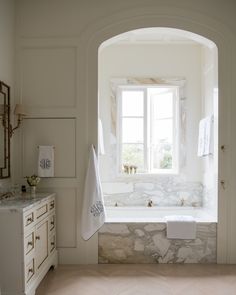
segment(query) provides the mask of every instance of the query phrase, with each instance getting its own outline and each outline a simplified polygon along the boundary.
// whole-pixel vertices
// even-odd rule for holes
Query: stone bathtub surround
[[[102,184],[103,188],[105,204],[107,206],[115,206],[116,204],[119,206],[142,206],[146,207],[149,201],[152,200],[154,206],[159,206],[163,207],[172,206],[183,206],[202,207],[203,199],[203,185],[199,182],[183,182],[180,180],[170,176],[165,176],[151,179],[145,182],[138,180],[133,179],[132,182],[108,182]]]
[[[100,264],[118,263],[216,263],[216,223],[197,223],[197,235],[195,240],[166,239],[166,223],[107,223],[99,230],[99,247],[98,251],[99,261]]]

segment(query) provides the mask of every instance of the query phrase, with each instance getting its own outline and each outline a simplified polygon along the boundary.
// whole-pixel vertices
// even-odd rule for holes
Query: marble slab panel
[[[115,186],[111,183],[109,192],[105,189],[104,194],[105,206],[147,206],[148,201],[152,200],[154,206],[186,206],[201,207],[203,203],[203,185],[199,182],[184,182],[177,180],[173,177],[158,177],[158,178],[149,180],[149,182],[134,181],[131,183],[125,183],[126,192],[124,189],[124,184],[120,182],[120,190],[118,190],[119,185],[118,181]],[[112,188],[114,190],[112,193]],[[129,188],[129,191],[126,189]]]
[[[166,236],[166,223],[136,223],[120,224],[110,223],[103,226],[99,232],[99,249],[98,253],[99,257],[99,263],[103,264],[116,263],[216,263],[216,223],[197,223],[197,234],[195,240],[167,239]]]

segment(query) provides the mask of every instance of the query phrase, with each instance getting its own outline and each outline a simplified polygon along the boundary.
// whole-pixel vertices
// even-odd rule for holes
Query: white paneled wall
[[[24,120],[23,135],[23,175],[30,175],[37,172],[38,146],[41,145],[50,145],[54,146],[55,165],[54,169],[55,177],[59,177],[63,178],[70,177],[76,177],[75,161],[76,157],[75,147],[76,129],[76,123],[74,118],[33,118]]]
[[[15,66],[14,61],[15,31],[15,0],[1,0],[0,3],[0,80],[3,81],[11,87],[11,106],[14,102],[14,68]],[[10,184],[10,179],[0,179],[0,190],[2,189],[4,190],[8,188]]]
[[[38,189],[42,191],[56,192],[57,210],[57,244],[59,251],[59,259],[60,263],[86,263],[87,257],[83,254],[79,255],[77,251],[78,243],[83,243],[79,237],[80,209],[82,188],[78,170],[78,164],[81,160],[78,144],[79,129],[84,127],[82,126],[78,127],[78,123],[81,118],[77,104],[78,100],[77,85],[77,70],[78,66],[77,55],[77,40],[61,39],[40,39],[28,38],[22,40],[19,50],[19,79],[17,82],[17,91],[20,102],[24,105],[27,115],[24,120],[18,136],[21,143],[16,150],[19,160],[16,166],[20,165],[20,169],[16,169],[19,175],[15,175],[15,179],[24,182],[23,177],[27,175],[37,174],[38,145],[53,145],[55,156],[55,177],[46,179],[42,178]],[[91,255],[92,262],[97,262],[97,255]]]
[[[76,49],[72,47],[57,47],[53,48],[49,47],[35,47],[33,48],[24,48],[22,52],[22,98],[22,102],[24,105],[43,108],[63,108],[74,107],[76,103]]]
[[[77,244],[77,240],[76,221],[78,216],[77,207],[77,192],[76,188],[56,188],[52,191],[56,192],[57,198],[57,246],[61,248],[75,248]]]

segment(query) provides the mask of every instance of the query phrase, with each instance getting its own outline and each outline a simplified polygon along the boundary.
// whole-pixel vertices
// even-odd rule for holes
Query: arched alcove
[[[166,215],[186,214],[179,209],[188,210],[188,214],[194,216],[199,211],[199,220],[212,223],[211,240],[211,246],[201,258],[193,253],[191,258],[200,261],[207,259],[213,264],[216,260],[216,229],[218,192],[217,188],[218,130],[218,81],[217,70],[218,66],[217,47],[213,42],[201,36],[182,30],[158,27],[133,30],[114,37],[104,42],[99,48],[98,78],[99,118],[103,126],[103,137],[105,141],[105,154],[99,156],[100,175],[103,188],[108,223],[120,218],[120,222],[134,215],[134,222],[140,218],[149,224],[147,205],[152,206],[156,211],[153,218],[160,216],[164,210]],[[198,150],[199,140],[199,121],[203,124],[210,119],[211,136],[211,148],[207,151]],[[105,253],[119,261],[115,251],[110,253],[106,246],[99,244],[99,261],[107,260],[113,262],[112,258],[108,258]],[[201,225],[207,233],[208,229],[207,223]],[[209,212],[209,218],[203,217],[203,212]],[[169,241],[163,235],[163,243]],[[132,261],[137,263],[135,255]],[[209,242],[202,240],[202,245]],[[174,255],[179,254],[177,248]],[[144,254],[143,260],[148,259]],[[108,244],[112,244],[108,237]],[[167,249],[166,256],[170,255]],[[166,260],[162,257],[159,261]],[[201,142],[206,141],[202,137]]]
[[[225,145],[230,146],[230,134],[231,130],[230,125],[231,122],[228,113],[230,106],[230,98],[232,87],[230,76],[231,68],[231,51],[230,44],[231,34],[227,28],[219,22],[205,15],[199,14],[195,11],[190,9],[181,9],[169,6],[165,6],[151,7],[149,6],[144,8],[137,7],[131,10],[121,11],[117,14],[108,16],[103,19],[92,24],[83,33],[80,38],[79,52],[82,59],[80,73],[84,72],[79,79],[82,85],[79,94],[85,98],[85,103],[87,107],[87,113],[83,117],[87,123],[87,139],[88,143],[92,143],[97,142],[97,113],[98,103],[97,99],[98,87],[98,50],[100,45],[105,41],[121,33],[136,29],[151,27],[168,27],[185,30],[202,36],[214,42],[218,46],[219,60],[219,146]],[[219,186],[219,202],[218,200],[219,213],[217,253],[217,258],[219,263],[232,263],[236,261],[235,253],[231,250],[236,243],[235,239],[230,232],[230,224],[233,220],[229,210],[232,199],[232,195],[229,186],[223,189]],[[230,178],[230,154],[219,152],[219,180]]]

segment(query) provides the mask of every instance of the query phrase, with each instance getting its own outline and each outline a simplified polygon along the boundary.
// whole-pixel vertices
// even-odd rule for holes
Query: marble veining
[[[194,240],[166,239],[166,223],[129,223],[125,224],[117,223],[107,223],[99,230],[99,249],[98,253],[99,257],[99,263],[167,263],[216,263],[216,223],[197,223],[197,232],[196,239]]]
[[[14,197],[1,200],[0,201],[0,210],[4,210],[8,209],[11,210],[15,210],[24,211],[27,207],[27,210],[32,207],[36,204],[41,204],[39,203],[51,197],[55,193],[49,193],[51,194],[45,193],[36,193],[35,196],[31,196],[30,194],[26,193],[25,194],[19,195],[14,196]]]
[[[171,176],[167,177],[159,177],[154,178],[150,178],[146,180],[132,180],[133,188],[126,192],[122,191],[122,186],[126,183],[120,182],[114,183],[103,183],[103,188],[105,204],[107,206],[147,206],[148,202],[152,199],[153,206],[168,207],[166,206],[183,206],[202,207],[203,193],[203,185],[199,182],[184,182],[177,177]],[[113,188],[115,183],[117,188],[120,184],[121,191],[117,190],[112,193],[112,186]]]

